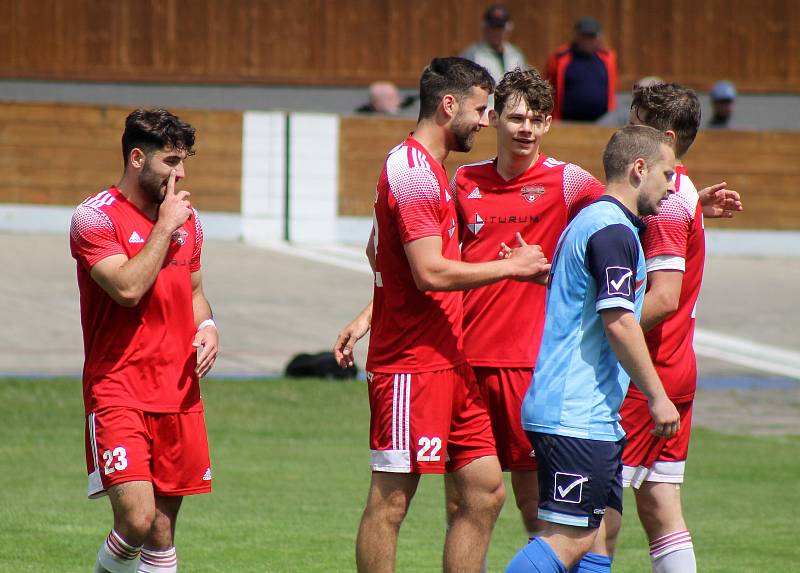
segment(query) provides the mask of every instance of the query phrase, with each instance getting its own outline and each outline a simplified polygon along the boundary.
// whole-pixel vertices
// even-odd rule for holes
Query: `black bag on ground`
[[[295,356],[290,360],[286,367],[285,376],[293,378],[315,378],[338,379],[340,380],[356,378],[358,371],[356,366],[345,368],[341,368],[336,361],[333,352],[327,351],[313,354],[307,353],[302,353]]]

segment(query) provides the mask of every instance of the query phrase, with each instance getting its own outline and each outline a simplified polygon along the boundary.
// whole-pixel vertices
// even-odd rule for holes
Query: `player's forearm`
[[[144,295],[151,289],[162,267],[171,239],[171,234],[163,229],[156,225],[151,232],[142,250],[137,254],[122,264],[109,282],[114,292],[113,297],[116,301],[124,306],[136,306]]]
[[[649,288],[645,296],[640,323],[643,331],[647,332],[656,327],[674,313],[679,307],[683,276],[682,272],[663,270],[648,273]]]
[[[603,311],[603,322],[609,343],[617,358],[633,382],[645,395],[649,401],[666,396],[661,382],[652,363],[642,330],[633,313],[613,310]]]
[[[193,294],[192,300],[193,304],[193,309],[195,324],[197,327],[205,321],[213,318],[213,313],[210,304],[202,292],[198,294]]]
[[[482,286],[515,276],[514,268],[509,259],[477,263],[466,263],[443,258],[438,265],[431,265],[415,275],[415,281],[419,290],[430,291],[442,291],[465,290]]]
[[[361,312],[356,319],[362,324],[366,324],[368,329],[371,324],[371,321],[373,309],[373,302],[371,299],[370,301]]]
[[[656,327],[674,313],[677,309],[677,305],[670,297],[659,295],[657,292],[652,295],[649,293],[645,296],[640,323],[642,331],[647,332]]]

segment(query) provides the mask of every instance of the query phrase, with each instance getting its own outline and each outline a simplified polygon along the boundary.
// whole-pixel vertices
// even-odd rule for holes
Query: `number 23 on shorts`
[[[104,472],[106,476],[112,474],[116,471],[121,471],[127,468],[128,464],[126,448],[119,446],[111,450],[107,450],[103,452],[102,457],[105,463],[104,466]]]

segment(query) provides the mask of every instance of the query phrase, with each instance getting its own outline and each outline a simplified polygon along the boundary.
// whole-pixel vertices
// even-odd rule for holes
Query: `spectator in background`
[[[615,87],[617,71],[615,51],[602,47],[602,28],[599,22],[591,17],[584,17],[577,21],[574,28],[575,34],[571,44],[561,46],[549,57],[547,67],[547,77],[555,91],[555,107],[553,113],[553,119],[581,121],[594,121],[616,108]]]
[[[368,102],[354,110],[359,113],[371,113],[378,114],[397,115],[402,110],[414,104],[417,99],[413,96],[409,96],[401,100],[401,96],[395,84],[388,81],[380,81],[371,83],[368,89]]]
[[[737,92],[733,83],[726,80],[715,82],[709,93],[712,109],[712,116],[707,126],[709,128],[726,128],[730,127],[730,121],[732,117]]]
[[[471,45],[462,53],[462,57],[470,60],[487,69],[496,82],[500,81],[506,72],[516,68],[527,69],[528,65],[524,55],[519,49],[507,41],[513,26],[509,12],[503,5],[497,4],[489,7],[484,14],[483,23],[483,39]]]

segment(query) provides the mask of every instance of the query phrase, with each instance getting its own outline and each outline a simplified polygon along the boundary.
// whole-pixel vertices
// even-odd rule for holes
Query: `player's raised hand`
[[[519,246],[511,250],[504,242],[501,247],[501,253],[504,253],[504,257],[514,264],[513,276],[518,280],[534,281],[539,282],[545,280],[551,266],[548,261],[539,245],[530,245],[526,243],[520,233],[516,233],[516,239]],[[506,257],[505,254],[510,249]]]
[[[702,189],[698,193],[703,212],[704,217],[711,218],[729,218],[733,217],[735,213],[744,210],[739,193],[733,190],[727,188],[727,182],[722,182]]]
[[[203,378],[212,368],[215,362],[218,353],[219,345],[219,338],[216,326],[212,325],[208,325],[197,332],[194,338],[193,346],[199,350],[195,372],[199,378]]]
[[[651,434],[658,437],[669,438],[675,435],[678,431],[680,427],[680,416],[675,406],[664,393],[663,395],[653,399],[648,405],[651,416],[655,423],[655,428],[651,430]]]
[[[341,368],[348,368],[354,365],[353,349],[357,341],[361,338],[369,331],[371,323],[372,303],[370,303],[358,316],[339,333],[333,349],[335,359]]]
[[[183,225],[190,217],[192,213],[191,206],[189,201],[190,193],[187,191],[176,191],[175,186],[177,175],[176,169],[172,169],[169,177],[167,181],[165,196],[159,208],[158,221],[167,227],[169,232],[173,232]]]

